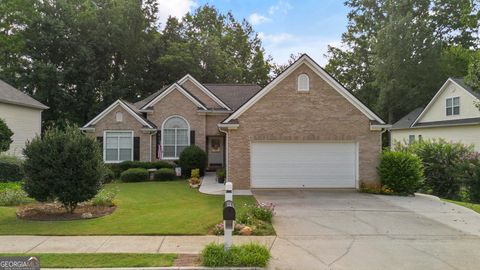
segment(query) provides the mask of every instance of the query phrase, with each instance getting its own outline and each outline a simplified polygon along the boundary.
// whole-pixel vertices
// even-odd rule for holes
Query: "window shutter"
[[[96,137],[97,140],[100,145],[100,148],[103,149],[103,137]]]
[[[160,156],[160,147],[159,147],[161,143],[161,130],[157,130],[156,139],[156,158],[158,159],[162,158]]]
[[[134,137],[134,151],[133,156],[135,161],[141,160],[140,159],[140,138],[138,137]]]
[[[195,145],[195,132],[196,131],[192,130],[190,132],[190,143],[191,145]]]

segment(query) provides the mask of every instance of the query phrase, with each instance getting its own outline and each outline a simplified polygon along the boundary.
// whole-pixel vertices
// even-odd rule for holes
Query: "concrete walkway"
[[[196,254],[200,253],[204,246],[212,242],[219,243],[223,243],[223,237],[219,236],[0,236],[0,253],[167,253],[190,254]],[[270,249],[275,241],[276,236],[234,236],[234,244],[240,244],[254,242],[264,245]]]
[[[216,180],[216,173],[214,172],[206,172],[205,176],[202,178],[202,182],[200,187],[199,190],[201,193],[213,195],[224,195],[225,193],[225,185],[222,183],[218,183]],[[252,195],[252,192],[249,190],[238,190],[234,188],[234,195]]]

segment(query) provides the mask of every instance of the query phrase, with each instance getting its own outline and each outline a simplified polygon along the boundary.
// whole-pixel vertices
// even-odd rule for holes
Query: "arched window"
[[[117,112],[116,115],[116,121],[118,122],[122,122],[123,120],[123,113],[121,112]]]
[[[308,75],[304,74],[302,74],[298,76],[297,83],[297,90],[300,91],[309,91],[309,79]]]
[[[188,122],[183,118],[179,116],[173,116],[165,120],[162,127],[162,154],[163,158],[168,159],[177,159],[182,151],[188,146],[190,145],[190,137],[189,139],[190,132],[190,128]]]

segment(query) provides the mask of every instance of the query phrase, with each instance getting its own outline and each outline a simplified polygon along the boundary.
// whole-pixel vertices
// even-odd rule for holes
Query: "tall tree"
[[[398,119],[413,109],[419,104],[424,104],[442,82],[438,78],[440,47],[434,37],[434,30],[428,20],[420,19],[428,17],[429,9],[429,0],[387,0],[385,4],[386,16],[386,25],[377,33],[378,40],[374,47],[374,67],[375,83],[380,92],[377,109],[384,113],[390,123]]]
[[[192,13],[187,13],[180,23],[176,18],[169,18],[159,40],[158,49],[164,51],[156,61],[162,67],[158,69],[168,70],[168,75],[163,79],[167,83],[172,82],[188,72],[203,82],[253,83],[264,84],[269,80],[268,76],[271,68],[269,60],[265,58],[260,39],[251,26],[246,20],[238,22],[231,13],[222,14],[212,6],[207,5],[198,8]]]

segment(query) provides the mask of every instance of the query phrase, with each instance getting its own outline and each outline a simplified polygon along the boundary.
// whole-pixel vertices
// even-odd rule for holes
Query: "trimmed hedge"
[[[219,244],[211,243],[204,248],[201,255],[202,263],[204,266],[211,267],[265,267],[270,259],[270,254],[268,250],[265,246],[255,243],[245,244],[237,246],[233,246],[227,251],[224,250],[223,244]]]
[[[147,170],[148,169],[140,168],[131,168],[121,173],[120,178],[123,182],[139,182],[148,181],[149,179],[149,174]]]
[[[108,164],[108,167],[114,172],[116,176],[118,176],[123,172],[129,169],[133,168],[156,169],[169,168],[173,168],[173,167],[170,163],[163,161],[148,162],[138,161],[122,161],[124,162],[113,164]]]
[[[165,181],[174,180],[176,176],[174,169],[168,168],[163,168],[154,172],[154,179],[157,181]]]
[[[21,165],[19,164],[8,162],[9,161],[0,160],[0,182],[15,182],[20,181],[22,180],[24,176]]]
[[[179,166],[182,168],[182,172],[187,178],[191,176],[192,169],[200,169],[200,176],[204,175],[207,162],[207,156],[206,152],[196,145],[192,145],[185,148],[180,155],[178,162]]]
[[[381,154],[380,164],[378,168],[381,184],[390,189],[395,193],[400,194],[412,194],[420,188],[424,178],[422,160],[417,156],[407,152],[398,152],[386,151]]]

